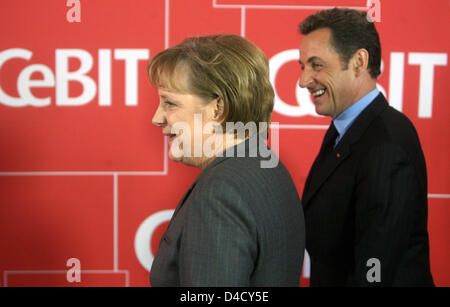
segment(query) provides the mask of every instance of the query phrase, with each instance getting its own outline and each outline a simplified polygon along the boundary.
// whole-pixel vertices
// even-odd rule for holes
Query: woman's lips
[[[168,137],[168,141],[170,145],[176,137],[178,135],[174,134],[163,134]]]

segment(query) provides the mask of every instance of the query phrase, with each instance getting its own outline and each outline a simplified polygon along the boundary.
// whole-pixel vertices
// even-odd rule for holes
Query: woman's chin
[[[182,158],[180,157],[173,157],[170,153],[169,155],[169,159],[174,162],[181,162],[182,160]]]
[[[185,165],[190,166],[195,166],[194,163],[196,161],[191,161],[194,159],[187,157],[185,157],[181,151],[176,152],[172,152],[172,150],[169,150],[168,156],[171,161],[176,162],[180,162]]]
[[[181,162],[183,158],[182,152],[179,150],[174,150],[172,146],[171,148],[170,146],[168,154],[169,159],[175,162]]]

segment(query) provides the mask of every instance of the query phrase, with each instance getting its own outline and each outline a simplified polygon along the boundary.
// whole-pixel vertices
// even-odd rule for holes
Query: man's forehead
[[[331,30],[327,28],[323,28],[314,31],[308,34],[303,37],[300,43],[300,47],[328,46],[330,42],[331,36]]]
[[[302,62],[307,61],[312,57],[320,57],[326,53],[331,51],[335,51],[331,48],[330,40],[331,38],[331,30],[327,28],[322,28],[324,29],[319,29],[312,32],[308,34],[303,37],[300,43],[300,58]]]

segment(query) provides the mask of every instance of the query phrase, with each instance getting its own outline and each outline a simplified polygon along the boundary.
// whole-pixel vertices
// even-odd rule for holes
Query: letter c
[[[15,58],[21,58],[26,60],[30,60],[32,56],[32,52],[28,50],[20,48],[14,48],[10,49],[0,52],[0,68],[4,63],[10,59]],[[7,106],[14,107],[21,107],[27,105],[26,101],[22,98],[12,97],[6,94],[0,87],[0,102]]]
[[[148,271],[150,271],[154,257],[150,248],[150,241],[155,230],[162,223],[170,220],[175,210],[164,210],[153,214],[143,221],[136,232],[134,244],[136,256],[143,267]]]
[[[274,107],[274,111],[281,114],[285,116],[294,117],[298,117],[307,115],[320,116],[315,112],[315,108],[310,98],[310,95],[307,89],[301,88],[297,85],[295,90],[297,103],[300,105],[294,106],[288,104],[281,100],[277,93],[275,84],[277,74],[280,68],[288,62],[293,61],[298,61],[299,57],[299,51],[296,49],[289,49],[276,54],[271,58],[269,62],[270,70],[270,82],[271,82],[275,92]]]

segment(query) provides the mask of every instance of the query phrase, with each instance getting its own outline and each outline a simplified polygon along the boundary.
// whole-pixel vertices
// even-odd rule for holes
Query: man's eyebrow
[[[311,56],[313,57],[308,58],[307,63],[311,63],[317,60],[322,61],[324,61],[319,57],[315,56]],[[304,65],[302,61],[300,60],[298,60],[298,63],[302,66]]]
[[[307,61],[307,63],[312,63],[312,62],[317,60],[322,61],[322,60],[321,58],[316,56],[314,56],[310,57]]]

